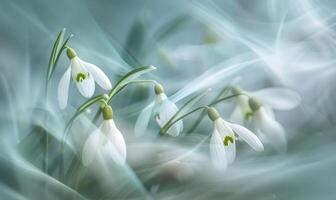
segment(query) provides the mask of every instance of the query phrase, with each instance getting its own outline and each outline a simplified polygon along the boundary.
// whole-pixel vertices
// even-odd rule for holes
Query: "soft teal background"
[[[158,0],[106,0],[96,1],[62,0],[58,1],[28,0],[0,0],[0,195],[0,199],[41,199],[43,194],[44,199],[244,199],[313,199],[336,199],[336,181],[335,85],[335,9],[335,1],[300,0],[296,1],[254,0],[200,1],[174,0],[170,1]],[[41,114],[31,109],[41,107],[48,61],[53,43],[58,33],[64,26],[68,34],[75,34],[68,45],[76,49],[81,58],[92,62],[104,69],[114,83],[126,72],[138,66],[150,64],[158,68],[155,72],[144,77],[155,79],[165,85],[167,94],[181,100],[178,106],[195,94],[209,88],[214,89],[205,101],[210,101],[222,87],[233,81],[249,91],[272,86],[284,86],[295,90],[302,96],[302,103],[297,109],[286,112],[277,112],[276,116],[286,129],[289,145],[288,151],[284,154],[269,151],[257,156],[242,144],[236,161],[225,174],[214,171],[208,159],[208,148],[206,142],[197,146],[211,131],[211,124],[206,119],[195,133],[179,139],[133,138],[134,122],[141,109],[153,98],[152,89],[145,86],[133,87],[124,92],[113,101],[117,125],[123,130],[127,143],[129,165],[121,169],[108,165],[107,174],[95,176],[78,166],[79,175],[69,175],[68,183],[58,179],[56,174],[45,174],[40,166],[42,149],[34,138],[23,146],[24,138],[37,131],[34,126],[41,123]],[[44,126],[56,136],[60,136],[66,121],[84,100],[72,86],[68,109],[63,112],[57,108],[56,87],[69,62],[63,54],[52,79],[50,99],[51,111],[56,120]],[[85,117],[77,126],[78,134],[85,138],[93,127]],[[218,107],[227,118],[232,109],[232,102]],[[180,163],[170,163],[175,157],[186,155]],[[50,152],[52,161],[56,161],[57,150]],[[185,121],[187,127],[197,115]],[[152,126],[149,132],[156,133],[158,127]],[[87,129],[82,130],[83,123]],[[97,93],[103,92],[98,88]]]

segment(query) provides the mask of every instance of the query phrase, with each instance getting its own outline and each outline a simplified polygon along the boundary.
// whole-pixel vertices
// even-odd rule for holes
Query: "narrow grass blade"
[[[157,69],[153,66],[144,66],[135,69],[129,72],[119,80],[116,84],[112,89],[109,94],[109,101],[119,90],[121,88],[125,85],[130,81],[134,79],[135,79],[143,74],[147,73],[155,69]]]

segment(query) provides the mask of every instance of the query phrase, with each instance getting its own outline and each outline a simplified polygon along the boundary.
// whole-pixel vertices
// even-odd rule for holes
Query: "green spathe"
[[[158,95],[165,92],[164,91],[164,90],[162,85],[160,84],[156,84],[154,88],[155,94]]]
[[[224,143],[224,146],[228,146],[230,142],[231,143],[233,144],[234,142],[234,137],[232,136],[225,136],[223,143]]]
[[[216,119],[220,118],[220,114],[218,112],[214,107],[210,107],[209,109],[208,107],[208,114],[209,118],[213,121],[218,120]]]
[[[103,119],[106,120],[112,119],[113,118],[113,114],[112,107],[108,105],[106,105],[102,110],[103,115]]]
[[[243,93],[243,90],[238,86],[233,86],[231,90],[232,92],[232,94],[237,95]]]
[[[72,48],[67,48],[67,52],[66,50],[67,55],[70,60],[77,56],[77,55],[74,49]]]
[[[250,97],[248,101],[250,107],[253,112],[257,111],[261,107],[261,103],[258,99],[254,97]]]

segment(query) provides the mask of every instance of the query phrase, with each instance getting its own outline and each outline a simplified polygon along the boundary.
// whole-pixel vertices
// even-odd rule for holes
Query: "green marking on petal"
[[[246,120],[250,120],[253,116],[253,112],[246,112],[244,117],[245,117]]]
[[[77,74],[76,79],[77,82],[81,82],[87,78],[89,77],[89,73],[85,72],[81,72]]]
[[[225,136],[223,143],[224,143],[224,146],[228,146],[229,144],[229,142],[233,144],[234,142],[234,136]]]

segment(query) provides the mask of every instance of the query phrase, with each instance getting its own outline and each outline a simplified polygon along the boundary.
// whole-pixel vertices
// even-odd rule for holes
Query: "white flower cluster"
[[[278,110],[288,110],[296,107],[300,101],[300,96],[296,93],[290,90],[283,88],[270,88],[264,89],[254,92],[248,92],[236,87],[232,87],[232,98],[235,98],[236,105],[228,121],[224,120],[216,109],[212,105],[200,107],[201,108],[207,109],[208,116],[215,126],[210,141],[210,155],[214,166],[221,170],[225,170],[229,164],[234,162],[236,155],[236,143],[242,141],[246,142],[255,151],[260,152],[264,150],[264,146],[268,145],[276,150],[280,152],[286,151],[287,145],[286,135],[283,127],[275,118],[273,109]],[[113,112],[111,107],[106,102],[101,108],[103,116],[103,124],[93,132],[87,139],[83,147],[82,160],[85,167],[93,162],[98,155],[109,156],[118,164],[124,164],[126,160],[126,144],[123,136],[113,121]],[[77,88],[82,95],[87,98],[92,97],[95,89],[95,82],[106,90],[113,90],[112,85],[109,79],[101,69],[94,65],[81,60],[73,49],[67,47],[67,55],[71,62],[70,66],[63,75],[59,84],[58,91],[59,106],[63,109],[66,107],[68,98],[69,88],[71,77],[76,84]],[[168,98],[164,91],[163,86],[155,82],[154,92],[156,96],[152,103],[145,107],[140,114],[136,122],[134,131],[137,136],[143,136],[152,118],[162,130],[166,128],[164,132],[171,136],[178,137],[183,130],[183,123],[182,118],[172,120],[179,111],[177,105]]]

